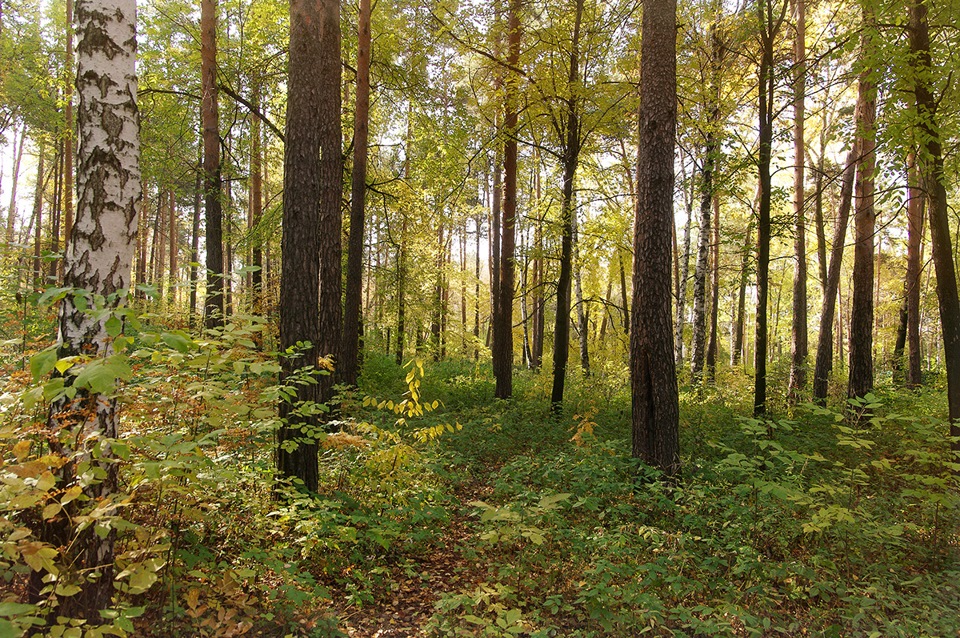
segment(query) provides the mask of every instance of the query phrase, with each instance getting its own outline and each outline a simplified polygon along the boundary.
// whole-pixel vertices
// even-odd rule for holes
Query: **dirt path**
[[[470,589],[481,579],[481,566],[463,557],[463,549],[467,546],[471,534],[467,508],[458,507],[444,533],[443,544],[426,555],[416,556],[412,567],[409,562],[393,568],[386,590],[377,593],[378,598],[372,603],[359,608],[348,605],[338,606],[338,614],[341,620],[341,629],[353,638],[389,638],[425,636],[424,627],[434,613],[436,601],[444,594]],[[455,493],[461,504],[487,498],[493,487],[477,482],[459,485]],[[334,594],[334,601],[345,599]]]

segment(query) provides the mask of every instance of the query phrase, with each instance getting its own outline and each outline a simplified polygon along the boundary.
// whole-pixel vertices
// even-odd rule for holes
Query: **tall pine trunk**
[[[223,272],[224,263],[223,250],[221,187],[218,92],[216,76],[217,70],[217,0],[201,0],[201,66],[202,96],[201,111],[203,138],[203,155],[206,249],[206,264],[205,325],[209,328],[221,327],[224,323]]]
[[[861,151],[857,164],[857,173],[855,185],[855,235],[852,302],[849,333],[849,364],[848,397],[862,397],[873,389],[874,263],[874,236],[876,217],[874,205],[874,176],[876,160],[875,146],[876,90],[871,79],[871,68],[864,68],[860,75],[858,91],[858,108],[856,116],[857,134]],[[865,61],[872,52],[870,33],[862,35],[861,56]],[[864,23],[867,29],[875,28],[874,20],[865,7]]]
[[[677,104],[676,63],[676,0],[647,0],[643,11],[639,123],[640,137],[637,178],[638,193],[634,229],[634,285],[630,356],[632,403],[632,453],[671,477],[679,473],[679,401],[673,347],[670,280],[671,262],[670,228],[673,224],[674,160]]]
[[[281,355],[283,381],[317,367],[319,356],[337,355],[341,336],[340,313],[340,201],[342,186],[342,164],[340,107],[340,25],[338,0],[294,0],[290,5],[290,31],[287,127],[284,163],[284,195],[280,305],[280,344],[282,354],[301,345],[299,356]],[[331,398],[331,375],[311,383],[295,385],[296,399],[280,401],[280,417],[284,420],[278,433],[277,468],[280,477],[299,479],[307,490],[316,491],[318,483],[318,462],[315,430],[319,425],[315,411],[301,409],[297,402],[323,403]]]
[[[518,147],[517,141],[519,102],[519,78],[516,73],[509,73],[505,84],[503,217],[501,229],[497,294],[493,324],[493,367],[496,380],[495,395],[498,399],[512,397],[513,337],[513,305],[515,270],[515,252],[517,204],[517,169]],[[519,65],[520,43],[521,37],[519,15],[521,4],[520,0],[511,0],[509,5],[508,28],[508,49],[507,62],[513,69]]]
[[[807,383],[808,336],[807,321],[807,277],[805,201],[805,144],[804,137],[806,62],[805,31],[805,0],[793,0],[795,16],[794,66],[793,90],[794,106],[794,178],[795,266],[793,290],[792,334],[791,353],[791,370],[788,389],[788,399],[792,402],[799,401]]]
[[[350,233],[348,240],[348,250],[343,332],[344,340],[341,364],[341,371],[344,383],[356,386],[359,370],[359,339],[361,316],[362,275],[368,134],[370,81],[371,30],[371,0],[360,0],[358,22],[358,38],[356,102],[354,122],[354,148],[351,181]]]
[[[914,89],[918,120],[918,137],[923,143],[918,161],[922,183],[927,191],[929,203],[929,221],[934,264],[936,269],[937,287],[947,378],[947,394],[951,437],[960,437],[960,304],[951,241],[945,183],[944,165],[940,135],[936,120],[937,102],[929,83],[932,60],[930,45],[927,5],[921,0],[914,0],[909,7],[909,26],[908,31],[910,48],[915,57]],[[960,450],[960,440],[955,439],[951,447],[956,451]]]

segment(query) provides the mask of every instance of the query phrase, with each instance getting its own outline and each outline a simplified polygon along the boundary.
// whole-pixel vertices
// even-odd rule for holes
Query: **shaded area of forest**
[[[569,413],[551,418],[549,374],[517,373],[514,399],[496,402],[489,367],[467,361],[397,366],[390,357],[368,354],[360,390],[346,394],[332,432],[322,440],[319,493],[277,501],[272,493],[277,362],[253,349],[261,323],[235,322],[219,337],[198,340],[139,323],[128,355],[129,375],[120,392],[125,434],[116,444],[124,507],[115,515],[98,517],[95,503],[82,506],[92,523],[119,531],[116,627],[143,636],[262,635],[332,636],[485,635],[493,636],[706,635],[951,635],[957,631],[960,570],[956,482],[940,417],[943,393],[933,388],[910,394],[885,386],[849,411],[799,406],[791,418],[749,419],[751,381],[736,372],[723,373],[715,387],[681,389],[682,477],[666,484],[629,455],[629,399],[622,371],[572,377]],[[11,531],[38,524],[66,494],[47,479],[56,459],[42,455],[43,403],[24,406],[12,398],[31,379],[11,361],[4,397],[5,521]],[[18,590],[25,572],[51,558],[14,534],[4,543],[6,580]],[[18,627],[30,622],[29,611],[4,602],[4,617]]]

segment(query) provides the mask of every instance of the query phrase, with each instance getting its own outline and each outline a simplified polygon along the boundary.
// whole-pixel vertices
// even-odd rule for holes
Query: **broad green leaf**
[[[53,346],[38,353],[31,357],[30,362],[30,370],[34,381],[37,381],[49,374],[54,368],[57,362],[57,347]]]
[[[184,334],[179,332],[175,333],[166,332],[161,335],[162,341],[169,347],[182,353],[185,353],[197,346],[195,342]]]
[[[123,327],[122,321],[116,315],[112,315],[105,321],[104,327],[109,337],[115,338],[121,334]]]

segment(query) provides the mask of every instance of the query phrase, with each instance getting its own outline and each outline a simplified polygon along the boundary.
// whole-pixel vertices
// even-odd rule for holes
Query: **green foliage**
[[[58,359],[53,349],[38,349],[24,371],[11,376],[0,402],[0,447],[4,459],[0,492],[0,576],[17,592],[31,572],[48,574],[39,603],[8,596],[0,601],[0,631],[42,635],[343,636],[339,616],[378,615],[387,598],[405,591],[437,553],[451,556],[445,582],[423,581],[418,594],[435,600],[432,616],[419,621],[426,633],[441,636],[768,635],[772,632],[829,635],[951,635],[957,631],[960,509],[956,454],[950,451],[944,423],[933,416],[943,395],[932,390],[916,394],[878,392],[834,410],[803,405],[789,418],[743,419],[751,393],[734,374],[721,386],[683,393],[684,476],[669,484],[627,454],[627,402],[621,369],[609,365],[588,379],[573,375],[569,418],[549,416],[549,374],[520,372],[516,378],[516,400],[493,402],[488,367],[468,361],[412,362],[400,369],[385,357],[369,356],[360,390],[344,390],[320,440],[321,476],[317,495],[275,485],[271,452],[278,423],[275,406],[290,388],[278,384],[278,355],[256,350],[263,320],[238,315],[224,330],[198,336],[160,325],[156,318],[121,310],[109,329],[120,351],[97,362]],[[45,403],[65,388],[48,376],[90,369],[74,382],[117,395],[123,414],[121,435],[108,446],[121,476],[120,491],[102,503],[86,497],[85,487],[103,479],[96,466],[77,456],[77,477],[68,484],[57,479],[66,459],[48,451]],[[65,561],[59,548],[40,541],[41,524],[64,520],[73,539],[84,529],[116,533],[115,598],[99,627],[49,616],[49,609],[79,592],[85,577]],[[91,449],[103,459],[107,441]]]

